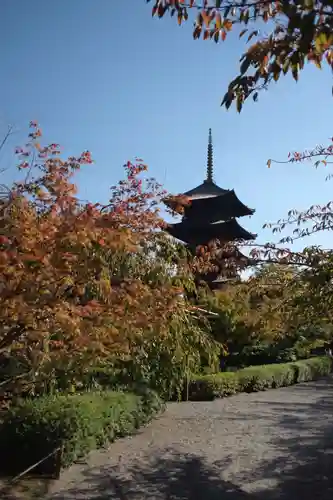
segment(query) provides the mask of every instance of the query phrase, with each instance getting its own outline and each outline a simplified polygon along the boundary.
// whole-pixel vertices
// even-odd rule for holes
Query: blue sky
[[[227,84],[237,73],[238,61],[244,46],[235,34],[219,45],[209,41],[193,41],[191,21],[179,28],[174,19],[151,19],[151,5],[142,0],[58,0],[54,2],[43,0],[0,0],[0,55],[1,59],[0,130],[2,136],[8,123],[15,124],[16,130],[1,157],[2,166],[15,165],[11,147],[25,142],[28,120],[37,119],[43,128],[45,140],[60,143],[67,154],[77,154],[86,149],[91,150],[96,164],[85,167],[78,180],[81,197],[104,202],[108,199],[109,187],[123,176],[122,166],[126,160],[138,155],[149,165],[150,173],[171,192],[183,192],[201,183],[205,174],[208,127],[213,129],[215,164],[215,181],[223,188],[234,188],[242,201],[256,211],[254,217],[240,221],[246,228],[259,234],[258,242],[271,240],[270,232],[261,230],[263,223],[281,218],[291,208],[305,208],[315,203],[325,203],[332,199],[332,184],[325,181],[327,167],[316,171],[309,164],[265,166],[268,158],[284,159],[290,150],[302,150],[330,140],[332,115],[331,77],[328,71],[307,67],[297,84],[288,76],[261,96],[258,103],[249,102],[240,115],[232,107],[228,112],[219,106]],[[330,234],[322,234],[311,241],[332,248],[333,239]],[[5,175],[5,181],[10,181],[16,173],[10,168]]]

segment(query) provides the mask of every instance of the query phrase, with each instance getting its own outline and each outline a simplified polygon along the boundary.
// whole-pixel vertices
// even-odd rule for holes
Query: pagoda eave
[[[236,217],[240,217],[252,215],[254,214],[255,210],[251,209],[241,202],[237,196],[234,190],[228,190],[222,194],[208,198],[198,198],[190,200],[188,204],[184,208],[184,218],[194,218],[198,221],[213,222],[220,220],[226,221]]]
[[[247,241],[256,239],[256,235],[247,232],[235,219],[227,222],[216,222],[208,226],[194,225],[186,221],[180,222],[182,223],[171,224],[166,228],[167,232],[176,238],[188,244],[197,246],[201,245],[205,245],[211,241],[215,240],[219,240],[221,244],[238,240],[243,240]]]

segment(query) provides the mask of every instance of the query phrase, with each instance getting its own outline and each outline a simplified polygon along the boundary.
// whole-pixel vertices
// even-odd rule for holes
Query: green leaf
[[[298,66],[296,65],[292,67],[292,75],[296,82],[297,80],[298,82]]]
[[[231,6],[229,5],[225,8],[224,13],[224,17],[227,17],[231,9]],[[221,0],[221,2],[222,4],[222,0]]]
[[[321,52],[324,46],[325,47],[326,47],[328,43],[328,39],[325,33],[320,33],[315,39],[315,47],[318,52]]]
[[[230,107],[232,103],[233,99],[233,94],[231,92],[227,92],[224,96],[223,100],[222,101],[221,106],[225,105],[226,109],[228,110]]]
[[[256,30],[252,32],[249,36],[247,40],[248,43],[254,36],[258,36],[258,30]]]
[[[288,71],[290,67],[290,60],[288,57],[284,62],[282,68],[283,73],[286,74]]]
[[[237,98],[236,105],[237,110],[240,114],[243,104],[243,100],[241,96],[238,96]]]
[[[245,74],[249,67],[250,67],[251,61],[248,57],[245,57],[245,58],[242,63],[240,67],[240,70],[241,74]]]
[[[242,12],[240,18],[241,16],[241,19],[244,23],[245,24],[247,25],[249,21],[250,14],[250,10],[248,8],[247,10]]]

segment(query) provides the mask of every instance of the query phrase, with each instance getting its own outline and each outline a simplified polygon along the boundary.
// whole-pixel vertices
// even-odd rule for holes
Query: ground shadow
[[[286,468],[286,463],[281,459],[263,465],[260,469],[255,471],[256,480],[266,483],[263,490],[253,492],[244,490],[241,485],[221,479],[221,473],[229,464],[216,462],[212,464],[207,464],[202,457],[191,455],[181,455],[172,450],[163,450],[163,455],[171,455],[168,457],[153,457],[148,466],[136,465],[132,466],[123,472],[117,468],[105,468],[86,471],[83,486],[52,496],[54,500],[92,499],[97,500],[150,500],[154,499],[159,500],[268,500],[293,500],[299,498],[303,500],[312,500],[316,498],[323,500],[333,500],[333,461],[332,448],[317,448],[325,443],[314,442],[309,446],[304,446],[302,451],[298,450]],[[237,482],[249,482],[250,477],[245,474],[242,478],[238,478]],[[290,443],[291,449],[296,448],[297,444],[296,440]],[[275,478],[274,487],[268,486]]]
[[[293,500],[297,498],[304,500],[312,500],[317,497],[323,500],[333,500],[333,428],[330,421],[326,427],[300,439],[296,434],[294,438],[275,440],[273,444],[279,449],[279,458],[263,463],[252,472],[241,472],[233,482],[223,480],[221,473],[230,465],[226,461],[207,463],[202,456],[192,455],[182,455],[173,449],[161,450],[159,454],[151,457],[145,465],[140,462],[123,470],[119,467],[86,470],[82,486],[51,497],[55,500],[91,499],[100,500],[136,500],[140,499],[207,500]],[[294,430],[308,425],[307,419],[299,418],[299,422],[289,417],[287,410],[280,423],[281,427],[285,426]],[[333,402],[322,401],[318,406],[317,411],[322,407],[333,410]],[[255,491],[249,491],[248,487],[253,479],[262,485]],[[314,419],[316,414],[312,407]],[[247,485],[244,490],[242,484]]]
[[[222,499],[233,500],[250,500],[249,495],[233,484],[226,481],[222,481],[216,467],[206,464],[202,458],[194,455],[181,455],[173,449],[163,450],[163,457],[153,457],[147,467],[133,466],[123,474],[118,468],[111,469],[106,467],[101,470],[90,470],[85,473],[85,483],[90,486],[70,490],[52,497],[53,499],[62,500],[86,499],[105,500],[169,499],[178,500],[195,499],[218,500]]]
[[[323,500],[333,499],[333,382],[331,378],[314,383],[304,384],[296,388],[299,394],[303,391],[310,390],[317,391],[324,388],[327,395],[319,399],[314,403],[267,402],[258,404],[258,414],[267,405],[277,414],[280,437],[272,439],[272,444],[279,449],[279,457],[261,465],[259,473],[264,478],[275,479],[279,485],[268,495],[262,495],[262,499],[268,500],[278,498],[284,500],[290,500],[298,498],[305,500],[317,498]]]
[[[135,462],[127,457],[116,466],[106,465],[101,468],[86,468],[81,483],[72,488],[68,484],[65,491],[43,497],[54,500],[144,500],[268,500],[292,500],[300,498],[304,500],[333,500],[333,389],[333,380],[306,387],[312,391],[324,389],[321,395],[327,395],[312,402],[306,402],[306,394],[297,401],[288,402],[288,398],[278,398],[269,392],[264,400],[261,394],[255,401],[255,406],[251,406],[244,418],[258,418],[265,426],[265,415],[270,416],[274,415],[274,419],[267,417],[266,424],[273,421],[276,427],[268,444],[275,458],[263,460],[247,470],[241,470],[229,479],[229,475],[225,473],[234,457],[226,457],[222,449],[220,461],[209,462],[205,457],[205,449],[189,454],[185,454],[174,448],[167,448],[152,452],[147,448]],[[305,386],[299,386],[299,395],[303,392]],[[248,439],[256,439],[255,435]]]

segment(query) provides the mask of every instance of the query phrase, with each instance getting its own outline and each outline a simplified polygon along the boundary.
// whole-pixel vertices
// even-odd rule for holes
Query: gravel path
[[[75,465],[63,473],[60,479],[52,485],[48,498],[54,500],[92,499],[99,500],[179,499],[221,500],[271,500],[276,498],[288,500],[333,499],[333,378],[297,386],[248,395],[242,394],[227,399],[210,402],[170,404],[163,415],[133,437],[121,439],[112,445],[109,450],[92,453],[85,463]]]

